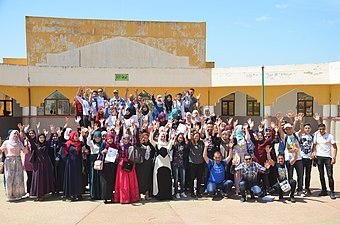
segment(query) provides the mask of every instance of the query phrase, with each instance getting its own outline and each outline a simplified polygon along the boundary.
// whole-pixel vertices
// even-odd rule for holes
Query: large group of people
[[[87,191],[91,200],[102,200],[106,203],[133,203],[142,199],[149,200],[153,198],[164,200],[187,198],[199,198],[204,195],[228,197],[239,196],[241,202],[247,201],[247,197],[251,198],[278,195],[281,200],[288,194],[290,202],[295,202],[295,195],[303,197],[312,193],[310,187],[312,164],[316,165],[319,171],[321,187],[320,196],[328,195],[335,200],[334,187],[333,166],[336,162],[337,146],[333,136],[327,132],[325,125],[321,123],[319,115],[315,114],[319,129],[313,133],[311,124],[303,123],[305,115],[288,112],[285,119],[281,113],[277,113],[275,122],[262,121],[257,127],[251,119],[242,124],[232,118],[225,120],[205,108],[200,112],[200,95],[195,97],[195,89],[178,93],[174,99],[166,91],[164,96],[152,94],[150,102],[137,93],[128,95],[128,88],[123,99],[117,90],[113,90],[113,97],[109,98],[104,89],[92,90],[80,87],[73,102],[76,112],[75,122],[78,128],[69,128],[68,117],[63,127],[50,125],[49,129],[40,130],[40,123],[32,130],[29,125],[18,124],[18,130],[11,130],[7,139],[3,143],[0,149],[4,159],[4,187],[8,201],[16,201],[28,196],[36,201],[48,200],[51,195],[61,196],[62,200],[73,201],[81,200]],[[326,168],[329,184],[328,194],[323,169]],[[24,171],[27,175],[25,192]],[[297,176],[297,180],[292,176],[295,169]]]

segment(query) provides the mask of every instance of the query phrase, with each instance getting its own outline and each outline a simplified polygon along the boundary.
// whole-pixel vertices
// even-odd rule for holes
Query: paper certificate
[[[176,131],[177,134],[182,133],[184,133],[186,131],[187,127],[183,124],[179,124]]]
[[[119,150],[109,147],[108,150],[107,155],[106,153],[105,161],[112,162],[114,163],[115,162],[118,151]]]

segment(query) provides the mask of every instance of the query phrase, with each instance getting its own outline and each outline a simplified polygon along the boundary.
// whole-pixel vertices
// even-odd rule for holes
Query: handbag
[[[280,187],[282,191],[283,192],[285,193],[291,191],[291,187],[287,179],[281,182],[279,182]]]
[[[129,162],[130,161],[136,163],[143,163],[144,158],[141,152],[140,148],[137,148],[133,146],[130,146],[128,150],[129,157],[128,155]]]
[[[129,161],[123,161],[122,168],[122,170],[127,172],[131,172],[133,167],[133,162]]]
[[[103,170],[103,166],[104,162],[103,161],[103,157],[101,160],[99,154],[96,161],[95,159],[94,166],[94,170],[98,170],[99,171]]]

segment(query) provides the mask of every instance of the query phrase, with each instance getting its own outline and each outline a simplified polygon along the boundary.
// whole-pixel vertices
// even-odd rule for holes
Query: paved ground
[[[275,202],[267,202],[251,201],[244,203],[240,203],[239,198],[235,197],[231,199],[218,199],[204,198],[197,200],[190,199],[161,202],[154,201],[123,205],[119,204],[112,204],[106,205],[99,201],[64,202],[56,198],[41,202],[34,202],[30,199],[25,199],[15,203],[6,202],[3,186],[3,175],[0,179],[0,224],[66,224],[92,224],[179,224],[211,224],[215,223],[224,224],[236,224],[240,225],[245,224],[313,224],[317,225],[324,224],[340,224],[340,198],[332,201],[329,196],[323,197],[317,197],[319,191],[319,182],[317,169],[313,167],[312,176],[312,196],[303,198],[297,197],[297,203],[293,204],[288,201],[280,201],[276,198]],[[340,157],[338,157],[338,163],[334,166],[336,189],[340,193]]]

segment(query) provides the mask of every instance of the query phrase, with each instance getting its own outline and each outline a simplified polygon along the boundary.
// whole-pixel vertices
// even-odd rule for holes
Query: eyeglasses
[[[245,158],[246,162],[247,161],[253,160],[250,158]]]

